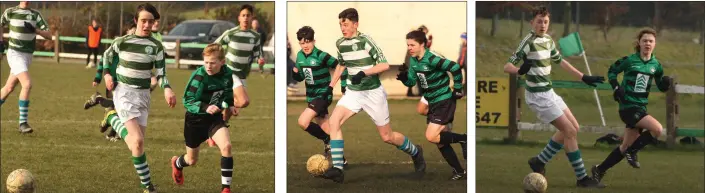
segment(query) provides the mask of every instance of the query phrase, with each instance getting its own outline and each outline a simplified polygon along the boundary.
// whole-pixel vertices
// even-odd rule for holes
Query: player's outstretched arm
[[[562,68],[569,72],[576,77],[581,80],[585,83],[591,86],[596,87],[598,83],[603,83],[604,81],[604,77],[602,76],[593,76],[585,75],[581,72],[575,68],[569,63],[565,60],[561,59],[560,63]]]
[[[414,69],[412,68],[404,68],[404,66],[403,65],[400,69],[400,71],[396,79],[403,83],[405,86],[410,87],[415,86],[417,82],[416,77],[416,73]]]
[[[165,99],[170,108],[174,108],[176,104],[176,98],[171,87],[167,78],[166,71],[165,61],[164,56],[164,51],[162,46],[158,46],[157,51],[157,56],[156,60],[154,64],[154,68],[156,68],[157,74],[156,76],[160,86],[164,91]]]
[[[619,84],[617,77],[624,69],[624,67],[629,66],[624,62],[627,62],[627,56],[616,61],[611,65],[610,66],[608,70],[608,79],[611,86],[614,92],[613,93],[613,98],[616,102],[620,102],[624,101],[625,91]]]

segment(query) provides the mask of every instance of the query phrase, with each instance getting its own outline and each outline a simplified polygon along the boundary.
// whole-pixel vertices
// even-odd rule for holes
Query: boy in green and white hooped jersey
[[[357,10],[353,8],[349,8],[342,11],[338,16],[340,28],[343,35],[336,43],[338,50],[338,59],[341,65],[336,68],[333,79],[328,88],[330,92],[344,70],[348,70],[351,76],[347,79],[347,91],[339,101],[329,119],[330,129],[329,127],[331,154],[333,167],[327,170],[322,177],[340,183],[344,180],[343,169],[344,165],[343,150],[344,146],[342,133],[340,128],[344,121],[363,110],[372,118],[383,141],[398,148],[411,156],[414,163],[415,172],[424,173],[426,167],[421,146],[414,145],[405,135],[391,130],[388,105],[384,88],[380,85],[379,74],[390,68],[381,50],[369,36],[357,31],[359,18]]]
[[[297,31],[297,39],[302,49],[297,53],[295,66],[292,74],[294,80],[305,83],[306,89],[306,98],[309,106],[300,115],[297,122],[301,128],[324,143],[324,154],[329,156],[330,146],[330,137],[327,132],[329,130],[328,117],[328,107],[332,102],[333,95],[332,90],[327,88],[331,85],[331,77],[329,69],[335,69],[339,64],[338,60],[315,46],[315,32],[310,26],[304,26]],[[344,93],[346,89],[346,82],[341,80],[341,91]],[[317,123],[311,121],[315,118]],[[343,76],[346,76],[346,72],[343,72]]]
[[[610,66],[608,73],[608,78],[611,85],[614,90],[614,100],[619,103],[619,114],[622,121],[626,124],[624,135],[624,139],[619,147],[615,148],[601,164],[593,166],[592,173],[597,180],[601,180],[604,176],[606,171],[625,158],[630,165],[635,168],[641,168],[636,155],[638,151],[647,145],[654,142],[661,134],[663,130],[662,126],[657,120],[647,113],[648,98],[651,88],[651,82],[654,80],[659,90],[664,92],[670,90],[671,81],[670,77],[664,76],[664,72],[661,64],[655,57],[653,53],[656,45],[656,31],[652,29],[644,29],[639,32],[637,36],[637,44],[635,48],[636,53],[623,57]],[[624,73],[621,84],[618,82],[617,77],[619,73]],[[642,132],[643,129],[647,130]]]
[[[450,180],[461,180],[466,178],[466,172],[455,153],[451,145],[453,143],[460,143],[462,148],[464,157],[466,158],[466,149],[467,135],[452,132],[446,125],[453,121],[456,107],[456,100],[463,98],[463,77],[460,65],[437,55],[432,53],[426,46],[428,42],[426,35],[423,31],[413,31],[406,34],[407,46],[410,56],[408,69],[401,69],[396,79],[400,81],[407,87],[412,87],[418,83],[424,90],[423,96],[429,103],[429,108],[427,116],[426,139],[430,142],[437,145],[442,155],[448,163],[453,169],[453,174]],[[451,72],[453,79],[453,87],[452,92],[449,87],[450,81],[447,72]]]
[[[551,87],[551,65],[558,64],[564,69],[587,84],[593,86],[604,81],[604,77],[584,75],[562,58],[556,47],[555,43],[547,33],[550,21],[550,14],[544,6],[534,10],[531,22],[533,31],[525,37],[504,67],[504,72],[512,74],[525,75],[526,85],[525,100],[528,105],[541,121],[555,126],[558,130],[551,138],[547,146],[537,156],[530,159],[528,163],[533,171],[545,175],[545,164],[565,146],[567,157],[575,173],[578,187],[599,188],[605,187],[587,174],[577,142],[578,123],[570,110],[560,96],[555,93]],[[519,69],[515,67],[522,59],[523,63]]]
[[[251,22],[254,12],[254,6],[246,4],[240,8],[238,16],[239,25],[232,29],[225,31],[220,37],[216,39],[214,43],[220,44],[226,47],[226,64],[233,72],[233,91],[236,105],[244,108],[249,105],[249,98],[246,89],[246,79],[250,72],[253,57],[258,57],[258,65],[264,65],[264,60],[262,48],[260,44],[261,39],[261,35],[251,28]],[[233,114],[226,111],[223,115],[223,119],[227,122]],[[213,145],[210,139],[209,144]]]
[[[36,35],[38,34],[49,41],[52,37],[47,24],[39,12],[29,8],[29,2],[25,1],[21,1],[18,6],[6,9],[0,17],[0,34],[2,34],[2,27],[7,25],[10,31],[9,36],[7,56],[8,63],[10,67],[10,74],[6,83],[0,91],[0,107],[13,91],[18,82],[20,83],[22,88],[19,95],[19,133],[31,133],[34,131],[28,123],[29,101],[31,86],[31,79],[28,72],[28,68],[32,61],[33,53],[35,49]],[[4,50],[4,42],[0,35],[0,56]]]
[[[113,122],[113,127],[124,140],[131,151],[133,164],[140,178],[141,184],[145,192],[156,192],[151,182],[149,168],[144,151],[144,135],[146,128],[151,96],[150,95],[151,69],[156,68],[156,74],[160,87],[164,89],[164,93],[167,104],[172,108],[176,105],[176,98],[166,78],[166,69],[164,59],[164,50],[160,42],[150,35],[155,18],[159,18],[159,14],[153,5],[147,3],[138,5],[134,21],[138,25],[134,35],[126,35],[111,45],[111,52],[105,54],[109,58],[117,54],[120,60],[116,70],[117,82],[113,82],[113,75],[109,74],[105,75],[106,86],[113,91],[115,107],[120,121],[124,126],[116,126]],[[110,72],[110,68],[105,70]]]

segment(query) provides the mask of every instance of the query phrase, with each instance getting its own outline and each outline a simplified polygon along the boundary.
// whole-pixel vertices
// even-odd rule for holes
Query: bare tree
[[[608,41],[607,36],[608,38],[608,33],[612,28],[616,24],[617,24],[620,16],[628,12],[629,8],[625,2],[597,2],[592,4],[595,14],[593,14],[593,18],[598,26],[598,28],[603,34],[604,41]]]

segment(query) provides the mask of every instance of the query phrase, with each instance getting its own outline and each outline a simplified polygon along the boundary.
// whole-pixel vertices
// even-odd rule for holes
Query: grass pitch
[[[66,62],[59,64],[43,59],[36,58],[30,68],[33,86],[30,102],[29,122],[36,132],[23,136],[17,131],[18,117],[17,101],[20,88],[19,84],[3,105],[0,115],[1,153],[1,169],[2,179],[0,185],[4,193],[6,176],[14,170],[21,168],[27,169],[33,173],[38,183],[38,192],[139,192],[139,180],[130,158],[130,153],[124,141],[108,142],[97,129],[104,112],[99,106],[83,111],[83,102],[96,90],[105,93],[103,84],[97,89],[90,86],[96,69],[84,69],[83,64]],[[168,108],[163,96],[163,90],[157,89],[153,92],[149,119],[145,142],[145,150],[150,168],[152,181],[160,192],[215,192],[220,190],[220,154],[217,148],[209,148],[207,144],[202,144],[198,164],[184,170],[185,184],[181,187],[176,186],[171,179],[170,157],[186,153],[183,139],[183,122],[185,110],[182,103],[182,98],[185,86],[192,71],[186,70],[168,69],[168,78],[177,97],[178,105],[173,109]],[[251,105],[242,111],[240,117],[233,117],[230,128],[234,166],[232,189],[241,192],[274,192],[274,186],[274,93],[274,77],[263,78],[257,74],[253,74],[248,80]],[[10,71],[7,60],[3,59],[0,71],[3,86]]]
[[[415,110],[418,99],[410,100],[389,100],[389,106],[392,129],[404,134],[414,143],[422,146],[427,164],[426,175],[420,178],[412,175],[413,165],[410,157],[395,147],[382,142],[376,129],[369,116],[362,112],[349,119],[342,127],[345,141],[345,156],[349,163],[345,170],[345,184],[338,184],[332,181],[313,177],[306,170],[305,162],[311,155],[323,153],[323,145],[321,141],[311,136],[297,125],[298,116],[306,107],[305,101],[289,101],[287,105],[287,191],[292,192],[466,192],[467,181],[453,181],[449,180],[453,171],[440,154],[436,146],[426,141],[425,137],[425,117],[417,114]],[[460,133],[466,132],[467,124],[467,100],[458,100],[453,130]],[[460,146],[456,144],[453,147],[465,168],[465,160],[463,160]],[[331,105],[330,112],[335,105]]]

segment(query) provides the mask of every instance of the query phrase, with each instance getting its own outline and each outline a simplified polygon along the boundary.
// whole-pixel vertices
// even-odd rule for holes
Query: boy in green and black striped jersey
[[[619,103],[619,114],[622,121],[626,124],[624,135],[624,139],[619,147],[615,148],[601,164],[593,166],[592,171],[593,176],[599,181],[604,177],[606,171],[625,158],[630,165],[635,168],[640,168],[640,164],[637,159],[637,152],[645,146],[654,142],[661,134],[663,130],[662,125],[652,116],[647,113],[648,96],[651,90],[652,80],[654,80],[659,90],[664,92],[669,90],[672,82],[671,77],[665,76],[662,66],[653,54],[654,49],[656,45],[656,31],[652,29],[644,29],[639,32],[637,36],[637,44],[635,48],[636,53],[623,57],[610,66],[608,73],[608,78],[611,85],[614,90],[614,100]],[[621,84],[620,84],[617,78],[620,73],[624,73]]]
[[[299,126],[314,137],[323,141],[325,147],[324,154],[329,155],[330,148],[329,145],[330,137],[327,133],[329,127],[328,120],[328,106],[332,103],[333,91],[332,87],[334,84],[331,80],[330,69],[334,69],[338,64],[338,60],[327,53],[318,49],[315,45],[315,32],[310,26],[304,26],[297,31],[297,36],[301,49],[297,54],[295,67],[293,69],[293,79],[300,82],[304,82],[306,87],[306,98],[308,103],[308,107],[301,114],[298,119]],[[341,91],[344,93],[346,89],[346,81],[341,81]],[[317,123],[311,122],[315,118]],[[345,71],[342,76],[347,76]]]
[[[579,126],[577,121],[561,97],[553,91],[550,77],[552,65],[559,64],[564,69],[587,84],[593,86],[604,81],[604,77],[584,75],[562,58],[551,37],[547,33],[550,21],[550,14],[545,7],[540,7],[534,11],[531,23],[533,30],[521,42],[504,67],[504,72],[512,74],[524,75],[526,83],[525,101],[532,110],[542,122],[551,124],[559,130],[551,138],[547,146],[536,156],[529,159],[529,165],[534,172],[545,174],[545,164],[565,146],[567,157],[574,170],[578,187],[599,188],[605,187],[587,174],[577,142],[577,133]],[[522,59],[523,63],[519,69],[515,67]]]
[[[49,41],[52,37],[47,24],[41,14],[37,11],[29,8],[29,2],[25,1],[21,1],[18,6],[6,9],[0,17],[0,34],[2,34],[2,27],[7,25],[10,31],[9,36],[7,56],[7,60],[10,67],[10,74],[5,85],[0,91],[0,107],[13,91],[16,85],[20,83],[22,88],[19,94],[19,133],[31,133],[34,131],[28,123],[30,89],[32,88],[30,75],[28,69],[31,63],[35,49],[36,35],[38,34]],[[0,38],[0,56],[4,49],[4,43],[1,35]]]
[[[134,35],[127,35],[112,44],[109,52],[105,54],[106,58],[111,58],[116,54],[119,58],[119,62],[115,71],[116,83],[110,73],[105,75],[106,86],[113,91],[115,107],[119,118],[124,127],[113,127],[124,140],[131,151],[133,163],[145,192],[156,192],[152,184],[143,144],[151,98],[150,92],[151,70],[155,67],[157,79],[163,89],[167,104],[172,108],[176,105],[176,98],[166,77],[166,69],[164,59],[164,50],[161,43],[150,35],[155,18],[159,18],[159,14],[153,5],[146,3],[138,6],[134,21],[137,25]],[[106,71],[111,72],[108,64]]]
[[[448,163],[453,168],[453,174],[450,180],[460,180],[465,179],[466,173],[459,161],[451,145],[453,143],[460,143],[463,151],[463,155],[466,159],[466,147],[467,135],[454,133],[446,125],[453,121],[456,107],[456,100],[463,97],[463,77],[460,66],[456,63],[432,53],[426,46],[427,42],[426,35],[423,31],[411,31],[406,36],[408,50],[411,56],[408,69],[401,69],[397,76],[397,80],[401,81],[405,86],[410,87],[419,84],[424,90],[423,96],[429,103],[429,108],[427,117],[426,140],[437,145],[442,155]],[[453,79],[453,87],[452,92],[449,86],[450,80],[446,72],[451,72]]]
[[[187,111],[185,116],[184,125],[184,140],[187,148],[186,153],[180,156],[173,156],[171,160],[172,174],[172,178],[177,185],[183,185],[184,181],[183,171],[184,167],[196,165],[200,144],[208,139],[212,139],[219,148],[221,155],[221,187],[222,193],[230,193],[230,185],[232,180],[233,166],[233,159],[231,153],[231,146],[228,128],[222,118],[222,112],[227,111],[234,112],[237,106],[234,104],[232,87],[233,83],[232,78],[233,71],[224,66],[225,60],[225,50],[218,44],[210,44],[203,50],[203,56],[205,65],[193,72],[187,84],[183,100],[184,105]]]
[[[393,131],[391,127],[386,92],[380,82],[379,75],[390,68],[381,50],[369,36],[357,31],[359,18],[357,10],[353,8],[349,8],[342,11],[338,16],[340,28],[343,35],[336,43],[338,50],[338,60],[340,64],[335,70],[332,81],[331,86],[339,79],[345,69],[350,73],[349,78],[341,81],[347,81],[347,91],[339,101],[329,119],[329,126],[331,156],[333,166],[324,173],[322,177],[340,183],[344,182],[344,175],[343,171],[344,161],[343,149],[344,143],[341,128],[342,124],[351,117],[363,110],[367,113],[375,124],[382,139],[385,143],[393,145],[410,156],[414,164],[415,172],[424,173],[426,166],[421,147],[412,143],[407,137],[400,133]],[[332,90],[332,86],[327,89]]]

